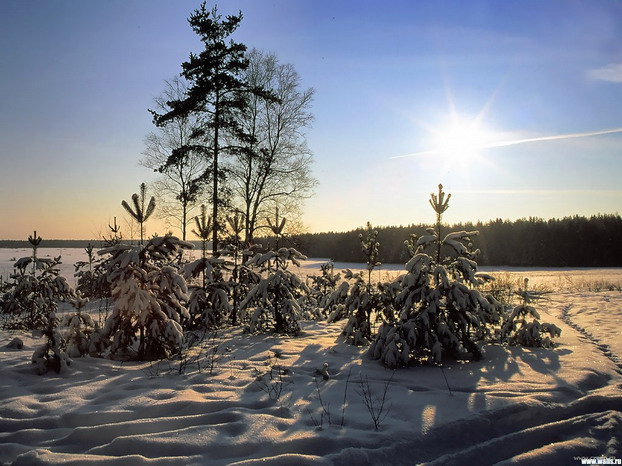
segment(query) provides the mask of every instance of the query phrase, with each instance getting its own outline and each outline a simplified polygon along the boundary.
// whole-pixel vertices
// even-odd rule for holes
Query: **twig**
[[[453,394],[449,384],[442,365],[440,365],[440,368],[441,370],[446,383],[450,396],[453,396]]]
[[[367,375],[364,379],[362,375],[359,381],[360,391],[357,392],[362,399],[372,419],[376,431],[378,431],[381,424],[390,412],[392,405],[385,411],[385,406],[388,389],[392,381],[395,372],[393,372],[389,380],[385,383],[382,397],[375,396],[371,387]]]
[[[350,378],[352,369],[352,367],[350,367],[347,378],[344,391],[344,396],[342,406],[342,410],[341,422],[340,424],[342,428],[344,426],[345,416],[345,411],[347,403],[347,392]]]
[[[316,376],[314,379],[318,395],[318,399],[320,403],[320,405],[322,409],[321,419],[323,425],[323,419],[325,415],[326,417],[329,425],[332,425],[331,417],[330,412],[330,404],[326,405],[325,405],[321,395],[321,391],[319,386],[319,382]]]

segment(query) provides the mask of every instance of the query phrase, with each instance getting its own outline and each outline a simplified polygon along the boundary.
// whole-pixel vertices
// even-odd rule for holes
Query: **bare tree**
[[[161,173],[162,177],[151,184],[152,188],[158,203],[158,211],[156,215],[165,221],[167,226],[181,229],[182,240],[186,240],[188,225],[192,222],[194,210],[201,204],[202,189],[193,181],[208,170],[208,164],[203,154],[190,149],[186,152],[186,156],[175,159],[173,163],[166,165],[173,152],[188,146],[192,133],[199,124],[195,116],[190,114],[169,121],[164,125],[160,127],[158,132],[151,132],[145,138],[145,148],[143,152],[144,158],[139,162],[145,167]],[[187,95],[187,83],[179,77],[175,77],[166,83],[162,95],[155,99],[157,110],[163,112],[168,109],[167,102],[182,99]]]
[[[127,232],[127,239],[130,245],[133,245],[135,240],[140,233],[140,228],[139,224],[135,218],[130,213],[126,211],[127,215],[123,218],[125,226],[124,230]]]
[[[236,114],[239,126],[248,137],[238,142],[239,148],[229,162],[228,168],[232,190],[245,216],[245,242],[251,242],[256,232],[268,226],[261,223],[279,207],[282,214],[295,216],[303,201],[311,195],[317,182],[311,175],[312,155],[306,144],[305,131],[314,118],[309,110],[315,89],[300,90],[300,77],[291,64],[281,64],[274,54],[268,54],[254,49],[246,55],[250,64],[244,72],[244,79],[251,88],[264,89],[270,94],[246,93],[244,109]]]

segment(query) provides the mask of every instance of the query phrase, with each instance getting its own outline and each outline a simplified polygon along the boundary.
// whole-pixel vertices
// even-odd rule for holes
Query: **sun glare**
[[[472,121],[456,118],[447,126],[439,129],[435,131],[432,143],[433,151],[435,156],[440,156],[444,163],[450,165],[458,165],[462,167],[467,167],[478,160],[482,160],[482,151],[488,147],[492,140],[490,132],[481,126],[477,120]]]

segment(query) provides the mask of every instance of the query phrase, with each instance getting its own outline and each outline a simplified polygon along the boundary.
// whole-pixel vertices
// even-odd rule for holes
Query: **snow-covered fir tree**
[[[69,330],[65,339],[65,343],[67,355],[72,358],[77,358],[89,354],[90,346],[89,342],[90,338],[97,326],[90,315],[86,312],[82,312],[89,300],[80,296],[69,299],[70,304],[74,307],[75,313],[66,314],[61,321],[61,325]]]
[[[15,271],[10,277],[12,281],[5,286],[6,290],[2,300],[3,311],[10,319],[10,326],[17,328],[33,329],[38,328],[48,328],[48,317],[58,309],[58,302],[70,298],[73,294],[65,278],[60,275],[60,256],[55,258],[42,258],[37,256],[37,249],[42,240],[36,231],[28,239],[32,246],[32,255],[18,259],[14,265]]]
[[[65,342],[58,328],[58,319],[55,312],[51,312],[47,317],[45,325],[42,328],[33,330],[33,336],[38,337],[42,336],[46,338],[46,342],[36,348],[32,356],[31,361],[40,376],[50,371],[58,373],[67,371],[68,367],[73,362],[64,350]]]
[[[186,281],[170,263],[180,250],[193,248],[191,244],[180,240],[172,235],[151,238],[144,246],[133,246],[118,244],[100,251],[99,254],[109,256],[105,261],[107,280],[111,283],[114,303],[113,311],[106,321],[101,337],[112,340],[110,349],[112,357],[144,360],[167,357],[179,349],[183,339],[183,333],[180,321],[190,318],[185,305],[188,298]]]
[[[74,276],[77,280],[76,287],[76,291],[80,293],[83,297],[98,299],[103,297],[109,289],[105,291],[101,289],[101,267],[97,267],[101,264],[102,259],[98,258],[94,247],[90,242],[84,249],[87,256],[87,261],[79,261],[75,263],[75,271]]]
[[[245,215],[237,210],[234,214],[227,217],[227,222],[229,234],[222,242],[221,256],[229,258],[231,269],[230,279],[228,283],[232,306],[231,313],[231,324],[236,325],[240,319],[240,304],[254,286],[258,284],[261,279],[261,275],[245,264],[254,254],[259,245],[245,244],[241,236],[245,229]]]
[[[327,310],[325,309],[330,308],[329,304],[331,297],[337,289],[337,285],[341,279],[341,273],[334,273],[334,263],[331,261],[320,265],[321,275],[309,275],[308,278],[311,282],[312,286],[310,288],[312,297],[314,300],[314,304],[320,309]]]
[[[293,248],[281,248],[277,251],[271,251],[257,254],[244,265],[248,267],[259,267],[265,276],[249,292],[240,305],[242,312],[241,319],[245,320],[248,311],[252,311],[250,317],[249,330],[253,332],[266,331],[272,328],[277,332],[295,335],[300,332],[299,320],[303,317],[301,304],[309,293],[309,289],[303,281],[287,267],[292,264],[300,267],[300,260],[306,260],[305,256]]]
[[[223,324],[232,311],[232,307],[229,301],[230,288],[224,276],[225,271],[229,271],[224,258],[209,256],[200,258],[187,264],[183,268],[183,275],[188,281],[195,280],[189,287],[190,293],[188,304],[189,315],[185,326],[190,330],[216,328]],[[195,283],[200,276],[200,284]]]
[[[475,231],[443,232],[442,215],[448,208],[451,195],[446,196],[440,184],[438,194],[431,194],[430,203],[436,214],[436,225],[410,245],[414,254],[406,265],[407,273],[398,279],[391,288],[395,295],[395,308],[398,313],[395,319],[389,319],[382,325],[374,342],[369,349],[369,354],[390,367],[407,364],[414,359],[438,363],[445,357],[464,359],[479,359],[482,355],[483,339],[488,330],[487,325],[498,319],[496,306],[477,290],[483,279],[477,276],[477,264],[475,259],[480,251],[472,250],[471,237],[479,233]]]
[[[359,234],[359,240],[361,244],[361,249],[365,257],[367,273],[365,279],[362,273],[353,273],[348,269],[344,274],[346,280],[335,290],[326,303],[331,309],[328,319],[329,323],[343,318],[348,319],[342,333],[351,340],[354,345],[362,345],[369,344],[372,339],[372,319],[376,318],[383,309],[383,302],[381,288],[378,284],[372,283],[372,273],[375,268],[381,265],[379,258],[379,250],[380,244],[377,240],[378,233],[368,221],[365,234]]]

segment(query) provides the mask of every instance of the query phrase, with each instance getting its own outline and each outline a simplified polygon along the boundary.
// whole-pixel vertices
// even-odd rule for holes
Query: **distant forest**
[[[579,216],[548,220],[533,218],[512,221],[499,219],[484,223],[469,223],[446,226],[444,231],[478,230],[480,235],[472,237],[474,247],[480,249],[481,253],[477,260],[479,265],[503,266],[593,267],[622,266],[622,218],[618,215],[599,215],[588,218]],[[346,262],[360,262],[364,260],[358,237],[363,228],[343,233],[321,233],[300,235],[292,239],[296,246],[309,257],[320,257]],[[404,243],[412,233],[421,236],[430,225],[376,227],[382,263],[405,263],[409,259]]]
[[[622,267],[622,218],[618,215],[599,215],[587,218],[578,216],[547,220],[532,218],[513,221],[499,219],[483,223],[469,223],[446,226],[444,231],[477,230],[480,234],[472,237],[474,247],[480,249],[481,253],[477,260],[478,265],[503,266],[594,267]],[[361,228],[347,232],[309,233],[281,240],[281,245],[292,245],[309,257],[326,258],[341,262],[364,262],[358,235],[365,230]],[[377,227],[381,261],[385,263],[404,263],[409,260],[404,243],[412,233],[421,236],[430,225],[418,225]],[[43,240],[41,248],[84,248],[90,242],[96,247],[103,247],[100,240]],[[0,240],[0,248],[30,248],[28,241]],[[265,245],[269,243],[274,244],[274,239],[264,238],[256,240]],[[193,242],[196,248],[200,247],[200,242]]]

